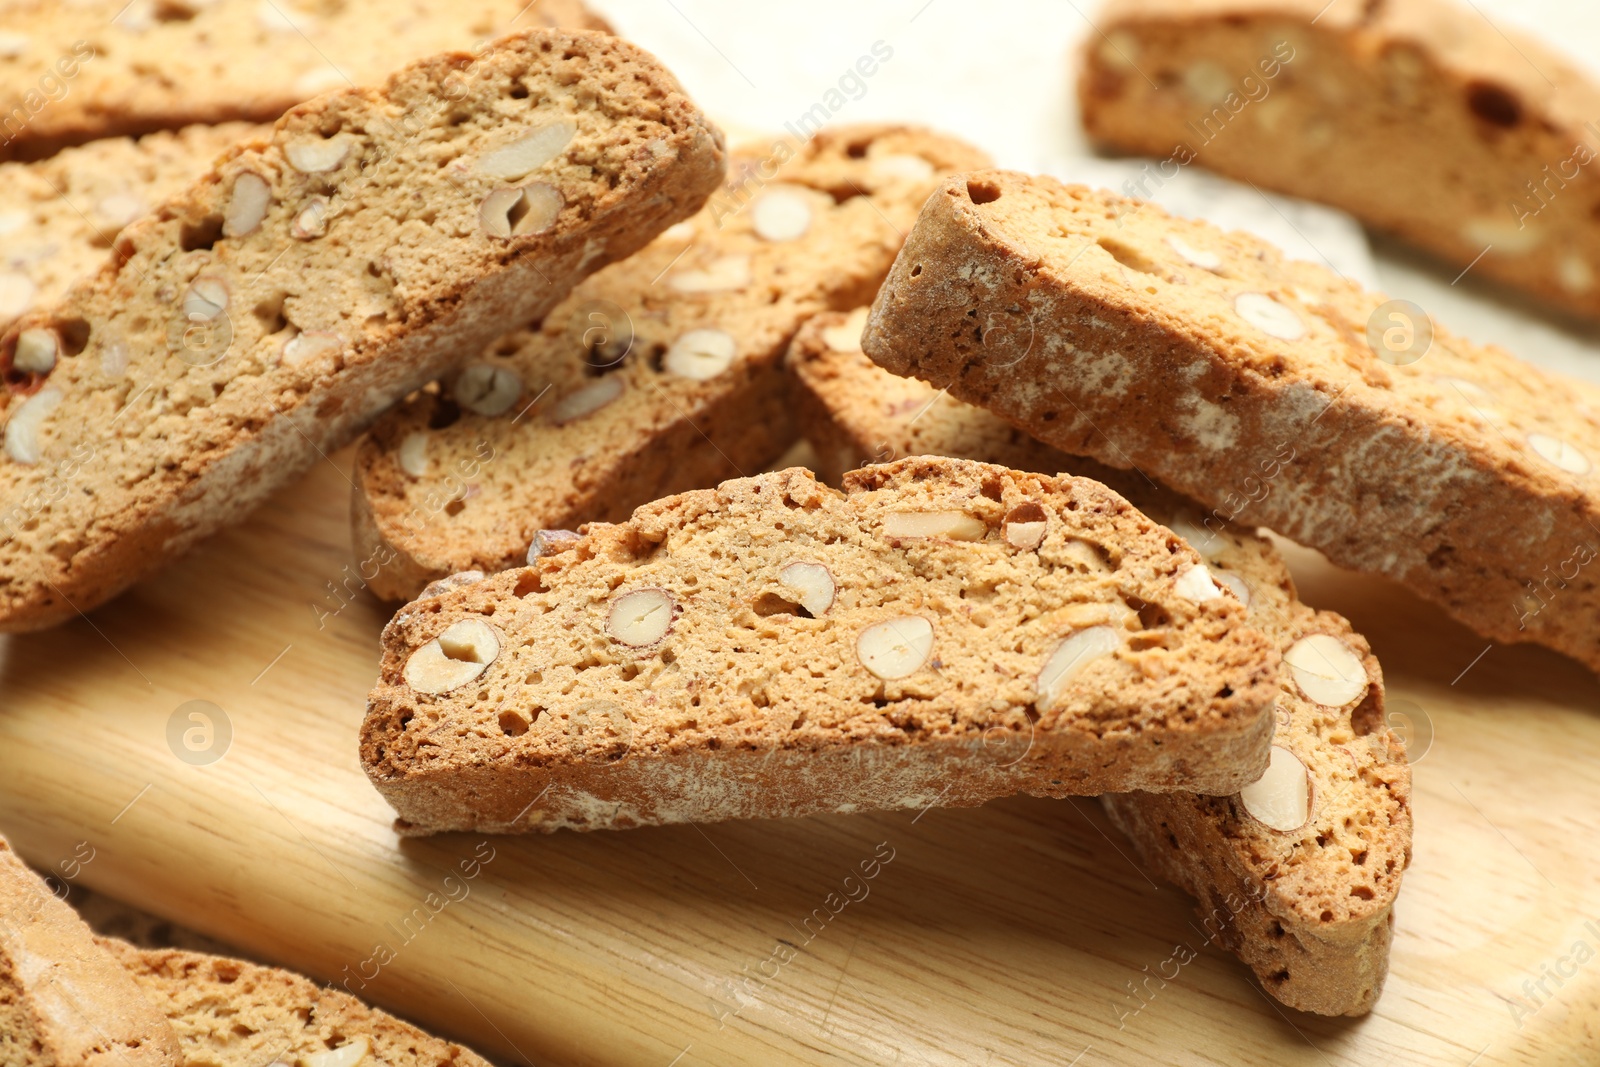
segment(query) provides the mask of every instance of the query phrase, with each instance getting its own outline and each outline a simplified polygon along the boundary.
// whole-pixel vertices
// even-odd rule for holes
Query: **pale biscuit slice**
[[[40,160],[64,147],[109,137],[236,120],[271,122],[295,105],[330,91],[381,84],[390,72],[428,56],[453,50],[480,49],[495,37],[542,27],[609,32],[608,24],[575,0],[218,0],[7,0],[0,18],[0,159]]]
[[[362,429],[385,408],[516,324],[540,317],[588,273],[634,252],[671,223],[693,214],[721,181],[721,138],[652,56],[616,37],[543,30],[499,39],[481,58],[453,52],[406,68],[382,90],[350,90],[294,109],[265,137],[232,148],[200,182],[121,234],[105,267],[51,309],[28,314],[0,339],[4,449],[0,467],[0,630],[48,626],[102,602],[229,522]]]
[[[191,126],[175,132],[156,132],[140,138],[114,137],[61,151],[51,158],[34,163],[0,163],[0,334],[29,308],[49,306],[60,300],[74,281],[92,275],[109,256],[110,247],[122,228],[188,187],[208,170],[213,160],[232,144],[261,136],[268,131],[250,123],[227,123],[216,126]]]
[[[182,1062],[178,1038],[162,1013],[147,1001],[117,962],[101,950],[88,926],[0,839],[0,1067],[34,1067],[39,1063],[99,1067],[178,1067]]]
[[[1276,776],[1243,797],[1218,798],[1178,793],[1117,793],[1101,798],[1113,820],[1133,839],[1140,860],[1197,897],[1205,933],[1241,956],[1275,997],[1294,1008],[1326,1014],[1360,1014],[1372,1008],[1386,973],[1394,904],[1411,854],[1410,771],[1402,744],[1385,721],[1382,672],[1366,641],[1338,614],[1314,611],[1300,602],[1285,563],[1268,539],[1247,528],[1212,533],[1199,525],[1202,508],[1136,474],[1057,452],[982,410],[952,398],[918,380],[897,377],[872,363],[858,347],[866,315],[823,314],[799,332],[786,361],[793,378],[801,427],[831,479],[861,463],[904,455],[934,454],[987,461],[1025,470],[1069,472],[1103,481],[1156,521],[1181,534],[1204,556],[1212,578],[1246,604],[1249,618],[1283,652],[1273,745],[1280,749]],[[1294,772],[1306,782],[1305,807],[1280,820],[1261,801],[1273,786],[1288,783],[1284,798],[1299,804]]]
[[[786,139],[748,147],[733,157],[728,182],[697,217],[674,228],[639,253],[592,276],[540,322],[500,338],[434,389],[416,396],[380,419],[361,447],[354,472],[353,513],[357,559],[373,593],[394,601],[414,598],[429,582],[469,569],[492,572],[523,564],[539,529],[574,529],[586,521],[621,521],[646,502],[763,469],[795,439],[779,361],[796,328],[813,313],[869,303],[937,177],[985,158],[963,143],[928,131],[896,126],[856,126],[827,130],[799,147]]]
[[[854,471],[838,492],[796,467],[646,504],[624,525],[592,524],[576,542],[524,568],[446,588],[406,606],[384,630],[382,677],[370,695],[360,754],[369,777],[398,813],[401,833],[590,829],[982,802],[1016,792],[1056,796],[1134,789],[1232,794],[1262,773],[1268,758],[1279,654],[1232,596],[1217,594],[1198,554],[1101,485],[1084,479],[1046,477],[968,461],[928,457]]]
[[[867,354],[893,372],[922,378],[1067,452],[1139,469],[1207,506],[1207,529],[1262,525],[1325,553],[1335,564],[1394,577],[1488,638],[1542,643],[1600,669],[1600,388],[1522,363],[1503,350],[1451,335],[1419,308],[1369,292],[1314,264],[1290,261],[1256,238],[1169,216],[1153,204],[998,170],[951,178],[929,201],[879,296],[863,339]]]
[[[1453,274],[1467,268],[1574,313],[1600,315],[1600,222],[1593,210],[1600,193],[1600,84],[1569,60],[1513,28],[1492,22],[1474,5],[1435,0],[1333,3],[1322,0],[1112,0],[1099,11],[1083,57],[1077,96],[1089,136],[1110,147],[1181,164],[1193,162],[1265,188],[1329,203],[1443,258]]]

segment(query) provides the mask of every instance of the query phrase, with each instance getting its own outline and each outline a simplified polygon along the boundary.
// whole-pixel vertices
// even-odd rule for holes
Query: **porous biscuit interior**
[[[370,515],[373,544],[365,544],[358,519],[358,553],[380,573],[373,585],[383,597],[414,597],[428,579],[473,568],[493,572],[522,563],[536,530],[626,519],[634,507],[663,495],[703,487],[766,465],[793,439],[775,367],[795,329],[810,314],[869,301],[937,176],[982,160],[982,154],[953,139],[903,126],[860,126],[827,130],[799,147],[786,140],[747,146],[732,157],[727,184],[696,217],[673,228],[639,253],[588,278],[540,322],[504,336],[433,394],[416,397],[377,422],[358,456],[356,513]],[[489,413],[472,409],[471,389],[492,377],[498,390]],[[711,360],[678,360],[695,351],[709,351]]]
[[[1026,737],[1077,731],[1098,739],[1249,730],[1270,697],[1271,659],[1260,636],[1241,624],[1242,608],[1225,595],[1197,604],[1175,591],[1173,582],[1200,562],[1192,551],[1095,482],[1028,475],[980,464],[929,458],[862,471],[839,494],[800,468],[739,480],[641,507],[629,524],[592,526],[576,548],[409,605],[386,627],[383,677],[370,702],[364,759],[376,779],[494,761],[521,768],[704,751],[818,750],[871,742],[896,746],[986,738],[986,730]],[[453,689],[434,695],[414,687],[412,670],[458,627],[480,623],[493,629],[488,665]],[[1039,695],[1041,670],[1065,637],[1097,626],[1113,642],[1047,704]],[[930,639],[896,671],[869,670],[868,632],[875,627],[887,644],[916,645],[919,631]],[[927,512],[967,525],[962,537],[895,535],[905,517]],[[786,571],[797,563],[822,569],[833,591],[809,610]],[[1018,549],[1002,536],[1017,508],[1049,525],[1037,550]],[[643,596],[656,613],[648,644],[630,643],[629,627]],[[1163,768],[1158,745],[1147,757]]]
[[[0,158],[42,159],[61,147],[112,136],[235,120],[271,122],[292,106],[332,91],[381,83],[393,71],[431,54],[477,48],[500,35],[545,27],[609,32],[608,23],[574,0],[362,0],[10,0],[0,38],[0,114],[9,120],[0,137]]]
[[[1203,508],[1131,471],[1121,471],[1044,446],[983,409],[955,400],[923,381],[894,376],[869,360],[858,347],[864,317],[829,313],[809,321],[796,338],[787,362],[803,394],[817,403],[801,428],[844,471],[872,455],[940,455],[999,463],[1024,470],[1063,471],[1103,482],[1196,548],[1219,583],[1243,594],[1250,623],[1258,627],[1286,654],[1306,636],[1324,634],[1340,640],[1360,662],[1368,684],[1338,706],[1323,705],[1302,692],[1290,662],[1280,665],[1274,744],[1285,747],[1304,763],[1312,781],[1312,811],[1304,826],[1286,832],[1271,828],[1250,814],[1238,797],[1132,794],[1108,797],[1110,804],[1159,811],[1187,807],[1199,820],[1200,848],[1227,849],[1253,886],[1272,894],[1271,910],[1314,935],[1342,937],[1341,929],[1368,923],[1392,906],[1411,853],[1410,782],[1403,747],[1385,720],[1381,671],[1365,640],[1335,613],[1314,611],[1299,601],[1286,563],[1267,537],[1247,527],[1206,525]],[[1146,843],[1171,858],[1162,866],[1194,869],[1210,860],[1184,852],[1163,835]]]
[[[121,962],[147,999],[163,1012],[178,1035],[185,1063],[199,1067],[258,1067],[275,1062],[303,1067],[448,1067],[487,1067],[481,1058],[462,1047],[431,1036],[334,988],[324,988],[295,973],[229,958],[176,950],[142,949],[114,939],[101,939],[99,943]],[[369,1053],[359,1055],[364,1042]]]
[[[56,303],[75,280],[94,274],[107,257],[113,241],[123,227],[189,186],[208,170],[212,160],[232,144],[262,135],[264,129],[248,123],[226,123],[215,126],[192,126],[173,132],[156,132],[137,139],[118,136],[69,149],[36,163],[0,163],[0,333],[28,309]]]
[[[721,168],[719,137],[650,57],[616,38],[547,31],[502,39],[481,58],[452,53],[397,73],[383,92],[362,89],[323,98],[284,116],[268,139],[237,146],[198,185],[119,236],[111,263],[54,309],[20,321],[0,345],[7,455],[0,462],[12,536],[0,549],[1,590],[20,613],[61,608],[47,586],[95,572],[123,536],[148,538],[150,555],[169,554],[238,514],[267,485],[316,457],[310,443],[338,444],[449,358],[453,344],[490,337],[497,319],[533,312],[609,257],[626,255],[668,223],[693,211]],[[485,207],[503,194],[537,198],[554,214],[524,236],[497,236]],[[55,346],[56,362],[40,374],[18,358],[30,338]],[[74,491],[92,476],[94,492]]]

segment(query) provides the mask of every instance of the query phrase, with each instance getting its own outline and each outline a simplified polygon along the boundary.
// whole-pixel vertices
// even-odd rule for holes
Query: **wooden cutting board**
[[[1307,601],[1348,614],[1380,653],[1395,706],[1416,718],[1416,859],[1404,882],[1388,987],[1375,1013],[1361,1020],[1329,1020],[1292,1012],[1267,999],[1232,956],[1205,942],[1184,895],[1145,876],[1093,801],[1012,800],[987,807],[527,838],[446,837],[402,842],[357,764],[356,738],[385,614],[351,576],[344,453],[280,495],[255,518],[86,620],[0,644],[0,827],[34,864],[328,981],[509,1062],[613,1065],[780,1064],[1546,1064],[1595,1062],[1600,1033],[1600,865],[1600,684],[1574,663],[1532,648],[1492,647],[1385,583],[1338,573],[1304,551],[1293,558]],[[210,701],[211,734],[188,714]]]

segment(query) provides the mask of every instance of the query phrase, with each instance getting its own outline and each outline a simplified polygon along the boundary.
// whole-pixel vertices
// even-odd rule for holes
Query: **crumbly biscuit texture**
[[[1085,125],[1094,139],[1124,151],[1166,158],[1180,151],[1210,169],[1268,188],[1333,204],[1442,257],[1458,271],[1466,267],[1583,316],[1600,315],[1600,224],[1591,211],[1600,189],[1592,173],[1599,146],[1600,87],[1574,64],[1524,34],[1494,25],[1469,5],[1443,0],[1389,0],[1383,3],[1326,5],[1320,0],[1112,0],[1101,11],[1082,60],[1078,95]]]
[[[8,0],[0,30],[0,159],[40,160],[65,147],[104,138],[237,120],[272,122],[293,106],[329,92],[382,83],[392,71],[430,55],[451,50],[483,49],[498,36],[541,28],[610,32],[607,23],[575,0],[271,0]]]
[[[362,740],[363,765],[381,793],[398,809],[401,831],[598,829],[660,823],[979,803],[1002,794],[1081,795],[1134,788],[1230,794],[1262,772],[1269,738],[1278,656],[1231,596],[1191,598],[1199,556],[1098,483],[928,457],[853,472],[841,494],[796,467],[644,505],[627,524],[593,524],[578,544],[516,569],[407,605],[385,629],[382,677],[371,695]]]
[[[89,927],[0,839],[0,1067],[36,1067],[41,1064],[82,1065],[86,1067],[177,1067],[181,1062],[178,1039],[162,1014],[146,1001],[118,963],[99,948]]]
[[[876,292],[921,204],[944,173],[984,163],[982,154],[958,141],[923,130],[896,126],[855,126],[827,130],[800,146],[780,139],[733,154],[727,183],[695,218],[671,229],[644,250],[590,277],[541,322],[502,337],[431,390],[412,398],[379,421],[361,447],[354,475],[353,509],[357,555],[376,595],[395,600],[413,599],[429,581],[467,570],[498,571],[523,564],[539,529],[574,529],[587,521],[624,521],[639,504],[766,468],[795,438],[779,361],[794,332],[807,317],[827,309],[865,305]]]
[[[892,372],[924,379],[1070,453],[1141,470],[1206,505],[1211,528],[1262,524],[1323,552],[1337,564],[1394,577],[1489,638],[1541,643],[1600,668],[1600,534],[1600,388],[1524,365],[1502,349],[1457,338],[1418,310],[1361,288],[1316,265],[1288,260],[1256,238],[1169,216],[1152,204],[998,170],[951,178],[929,201],[879,296],[864,336],[865,352]]]
[[[942,394],[924,381],[893,376],[867,359],[858,346],[866,315],[826,314],[802,328],[786,361],[795,382],[802,431],[816,447],[824,471],[841,474],[872,458],[932,454],[987,461],[1038,472],[1066,471],[1106,483],[1151,518],[1183,536],[1204,557],[1212,579],[1247,605],[1248,617],[1287,656],[1279,670],[1273,744],[1297,760],[1308,782],[1304,823],[1290,827],[1250,796],[1269,826],[1242,798],[1140,792],[1108,794],[1102,800],[1114,821],[1133,839],[1142,862],[1196,895],[1207,934],[1242,957],[1276,998],[1295,1008],[1327,1014],[1358,1014],[1371,1009],[1386,973],[1392,909],[1411,853],[1410,774],[1403,747],[1385,720],[1382,672],[1366,641],[1335,613],[1314,611],[1298,600],[1288,568],[1269,540],[1250,529],[1206,530],[1201,507],[1147,481],[1142,475],[1067,455],[1031,439],[990,413]],[[1296,802],[1289,762],[1280,755],[1280,769]]]
[[[142,949],[116,939],[100,939],[100,946],[121,964],[147,1000],[164,1014],[179,1038],[183,1063],[199,1067],[257,1067],[272,1063],[304,1067],[488,1067],[487,1061],[464,1047],[430,1035],[333,987],[324,988],[295,973],[229,958],[171,949]]]
[[[0,163],[0,334],[30,308],[50,306],[60,300],[74,281],[92,275],[108,257],[119,231],[198,179],[227,147],[266,132],[250,123],[226,123],[215,126],[191,126],[175,132],[156,132],[140,138],[115,137],[64,150],[45,161]]]
[[[651,56],[613,36],[545,30],[503,38],[483,58],[452,52],[404,69],[382,90],[351,90],[296,108],[264,137],[233,147],[201,181],[119,235],[110,262],[53,308],[24,316],[0,341],[5,456],[0,457],[0,629],[38,628],[94,606],[225,524],[360,430],[382,410],[516,323],[538,318],[589,273],[638,249],[668,225],[693,213],[721,181],[722,139]]]

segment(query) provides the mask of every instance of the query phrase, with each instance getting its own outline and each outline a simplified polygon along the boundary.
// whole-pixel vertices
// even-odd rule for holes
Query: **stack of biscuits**
[[[354,443],[352,550],[372,594],[394,605],[364,723],[349,743],[404,834],[551,832],[979,803],[1007,795],[1097,796],[1143,862],[1230,920],[1219,936],[1283,1005],[1332,1016],[1367,1013],[1380,995],[1412,830],[1407,752],[1387,720],[1379,659],[1346,619],[1303,603],[1266,528],[1415,590],[1487,638],[1538,642],[1600,670],[1600,592],[1586,571],[1562,581],[1562,611],[1544,612],[1543,567],[1600,552],[1600,389],[1539,371],[1322,268],[1137,200],[1002,169],[962,140],[908,124],[845,125],[731,148],[660,63],[575,2],[345,3],[316,16],[240,0],[56,4],[11,0],[0,37],[0,630],[40,630],[93,610],[251,510],[330,451]],[[1563,63],[1548,86],[1502,75],[1502,42],[1451,31],[1465,16],[1440,0],[1404,0],[1326,15],[1315,2],[1112,0],[1083,59],[1079,98],[1089,132],[1116,150],[1167,156],[1197,104],[1231,127],[1206,165],[1339,207],[1461,265],[1496,246],[1483,271],[1575,315],[1599,311],[1600,227],[1581,196],[1533,202],[1513,234],[1497,213],[1496,174],[1536,173],[1564,138],[1600,150],[1574,119],[1600,92]],[[0,845],[0,1063],[466,1064],[478,1057],[295,975],[232,960],[98,939]],[[1257,64],[1276,94],[1247,113],[1223,72]],[[1469,159],[1438,189],[1410,156],[1447,150]],[[314,19],[341,62],[290,48]],[[803,439],[816,471],[779,460]],[[181,56],[157,78],[139,56]]]

